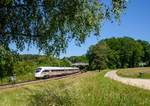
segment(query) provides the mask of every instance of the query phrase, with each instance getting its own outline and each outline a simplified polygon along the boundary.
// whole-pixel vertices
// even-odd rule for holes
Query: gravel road
[[[118,71],[116,70],[108,72],[105,74],[105,77],[112,78],[110,79],[116,80],[125,84],[134,86],[145,89],[150,90],[150,79],[142,79],[128,78],[123,77],[119,76],[118,76],[116,72]]]

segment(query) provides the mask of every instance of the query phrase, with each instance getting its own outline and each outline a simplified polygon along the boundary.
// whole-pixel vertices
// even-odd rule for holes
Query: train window
[[[42,72],[49,72],[49,70],[45,70]]]
[[[36,71],[36,73],[40,72],[41,68],[37,68]]]
[[[63,71],[65,70],[52,70],[50,71],[55,72]]]

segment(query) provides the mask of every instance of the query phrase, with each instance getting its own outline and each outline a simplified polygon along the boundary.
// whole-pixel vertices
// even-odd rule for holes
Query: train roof
[[[37,67],[39,68],[52,70],[58,70],[71,69],[80,69],[76,67]]]

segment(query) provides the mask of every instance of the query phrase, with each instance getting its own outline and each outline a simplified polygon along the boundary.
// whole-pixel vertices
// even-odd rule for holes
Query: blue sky
[[[89,47],[90,46],[97,43],[100,40],[106,38],[115,37],[119,37],[128,36],[137,39],[145,40],[149,42],[150,42],[150,0],[129,0],[128,7],[123,15],[122,15],[121,19],[121,23],[120,24],[108,22],[105,22],[102,28],[101,35],[100,37],[96,37],[91,35],[91,37],[87,38],[86,42],[85,43],[81,45],[81,47],[76,46],[73,42],[70,43],[66,51],[66,53],[61,54],[60,57],[77,56],[81,55],[86,53]],[[38,52],[36,48],[35,47],[31,47],[29,50],[26,49],[23,51],[19,53],[23,54],[38,54]]]

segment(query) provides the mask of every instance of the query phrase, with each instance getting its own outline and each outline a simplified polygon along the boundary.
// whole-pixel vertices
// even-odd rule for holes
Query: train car
[[[38,67],[35,72],[35,78],[39,79],[40,78],[47,78],[51,77],[62,76],[72,74],[79,72],[80,72],[80,69],[76,67]]]

